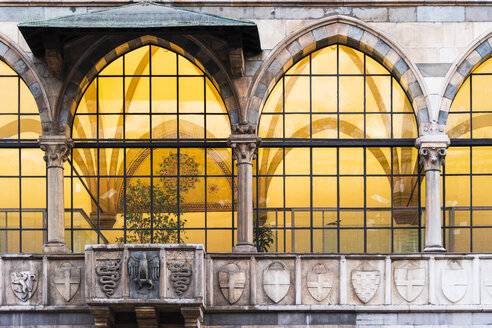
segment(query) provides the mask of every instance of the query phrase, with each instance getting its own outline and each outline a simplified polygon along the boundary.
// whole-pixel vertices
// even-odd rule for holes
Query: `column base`
[[[69,248],[67,247],[65,243],[47,243],[45,244],[44,244],[42,249],[44,253],[69,253],[71,252]]]
[[[250,244],[237,244],[237,245],[233,247],[233,252],[240,253],[255,253],[257,252],[257,248],[254,245]]]
[[[445,248],[441,245],[429,245],[431,246],[427,246],[424,248],[424,252],[438,252],[440,253],[447,252]]]

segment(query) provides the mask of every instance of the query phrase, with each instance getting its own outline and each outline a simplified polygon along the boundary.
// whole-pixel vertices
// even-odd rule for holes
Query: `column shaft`
[[[71,140],[63,136],[42,136],[39,140],[41,149],[45,151],[45,159],[47,167],[47,191],[48,195],[47,214],[47,225],[48,237],[46,243],[43,247],[44,252],[58,253],[70,251],[66,245],[65,240],[65,217],[64,194],[64,181],[63,164],[67,157],[72,144]]]

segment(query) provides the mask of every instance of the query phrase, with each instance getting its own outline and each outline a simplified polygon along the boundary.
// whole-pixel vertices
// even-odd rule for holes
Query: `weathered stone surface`
[[[357,260],[347,260],[347,304],[383,304],[384,300],[384,281],[383,277],[384,273],[384,261],[373,260],[371,261]]]
[[[85,304],[84,291],[85,293],[85,271],[84,260],[80,257],[72,259],[62,259],[49,261],[48,263],[49,281],[48,279],[49,287],[48,289],[49,293],[48,299],[50,304],[56,305],[75,304]]]
[[[396,261],[392,262],[392,300],[393,304],[428,304],[428,270],[427,261],[413,260],[404,260],[402,261]]]
[[[39,305],[43,303],[43,298],[44,280],[43,267],[41,259],[20,259],[16,260],[12,259],[3,259],[3,275],[2,277],[3,301],[5,305]]]
[[[416,8],[414,7],[398,7],[394,8],[390,7],[389,9],[388,7],[388,17],[390,22],[412,22],[416,21]]]
[[[364,21],[377,22],[383,22],[388,21],[388,9],[386,8],[354,8],[352,11],[353,15],[358,18]]]
[[[460,22],[464,21],[465,17],[465,8],[460,6],[439,7],[435,6],[423,6],[417,8],[417,21],[422,22]]]
[[[472,265],[471,261],[468,259],[458,259],[442,259],[436,260],[436,268],[435,272],[436,282],[436,297],[439,304],[469,304],[472,302],[473,284],[480,282],[473,280]]]
[[[294,304],[295,298],[295,289],[294,285],[295,277],[294,260],[284,259],[279,261],[266,259],[257,261],[257,272],[256,276],[257,286],[257,300],[258,304]]]
[[[302,278],[301,282],[302,300],[302,304],[337,304],[339,301],[339,260],[320,260],[307,259],[302,261],[302,268],[301,272]]]
[[[474,22],[490,22],[492,15],[492,7],[488,6],[470,6],[465,8],[465,21]]]

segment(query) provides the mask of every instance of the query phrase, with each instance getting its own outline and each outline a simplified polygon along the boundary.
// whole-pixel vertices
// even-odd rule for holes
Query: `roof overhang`
[[[258,54],[261,50],[257,25],[253,22],[223,17],[145,1],[138,3],[75,15],[66,16],[43,20],[32,21],[21,23],[18,26],[34,55],[38,57],[44,57],[47,51],[54,46],[63,48],[64,43],[79,37],[90,35],[109,35],[126,33],[131,35],[146,34],[173,35],[179,34],[206,35],[218,37],[229,43],[231,48],[241,48],[245,53]]]

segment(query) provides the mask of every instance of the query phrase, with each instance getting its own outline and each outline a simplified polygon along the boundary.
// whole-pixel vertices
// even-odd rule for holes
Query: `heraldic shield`
[[[229,263],[222,268],[218,273],[219,281],[219,286],[222,293],[227,300],[232,304],[236,303],[242,295],[245,287],[246,281],[246,275],[244,271],[241,271],[238,265],[233,263]]]
[[[450,302],[455,303],[462,299],[467,291],[468,283],[468,277],[467,272],[464,268],[463,270],[461,261],[448,261],[447,267],[444,268],[441,274],[442,291],[444,295]]]
[[[38,279],[37,278],[37,273],[29,271],[23,271],[19,273],[15,272],[11,273],[11,283],[12,289],[16,297],[23,302],[25,302],[31,298],[34,294],[36,292]]]
[[[394,282],[397,290],[400,296],[408,302],[412,302],[421,294],[424,289],[426,278],[425,269],[421,268],[416,265],[413,265],[406,261],[398,267],[394,269]]]
[[[290,272],[282,262],[272,262],[263,272],[263,288],[266,294],[273,302],[277,303],[281,301],[287,294],[289,290],[290,286]]]
[[[320,302],[326,299],[330,293],[332,288],[332,272],[328,271],[325,265],[321,263],[319,263],[313,266],[312,270],[307,273],[306,281],[307,283],[307,288],[312,297],[316,300]]]
[[[352,271],[351,276],[351,280],[354,291],[358,298],[364,303],[368,303],[375,295],[378,289],[380,282],[380,271],[376,269],[367,263],[364,263],[356,269]]]
[[[55,269],[54,282],[56,288],[58,292],[67,303],[74,297],[78,290],[80,286],[81,276],[81,267],[75,267],[69,263],[63,263],[60,267]]]

